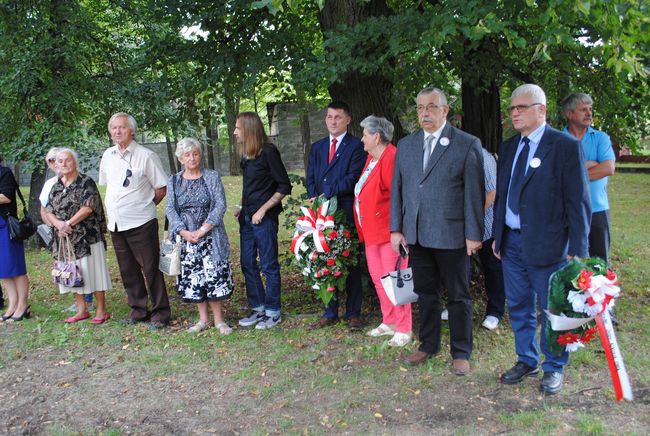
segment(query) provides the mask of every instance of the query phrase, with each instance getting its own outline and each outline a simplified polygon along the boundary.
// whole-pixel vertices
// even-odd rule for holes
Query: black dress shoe
[[[10,319],[15,322],[17,322],[21,321],[26,318],[27,319],[29,319],[31,316],[31,306],[28,306],[25,310],[20,316],[12,316]],[[14,314],[15,315],[15,311]]]
[[[532,367],[522,362],[518,362],[509,370],[501,375],[501,382],[504,384],[516,384],[522,381],[526,377],[536,377],[539,372],[539,367]]]
[[[548,395],[552,395],[558,393],[562,389],[563,385],[563,373],[557,372],[545,372],[543,376],[542,381],[540,385],[540,391]]]

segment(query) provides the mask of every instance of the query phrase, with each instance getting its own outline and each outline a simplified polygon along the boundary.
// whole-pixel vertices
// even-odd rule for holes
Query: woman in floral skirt
[[[200,332],[210,327],[209,310],[211,310],[214,318],[214,325],[223,336],[229,334],[233,331],[224,321],[222,309],[222,301],[230,297],[234,287],[232,272],[229,260],[229,244],[223,220],[226,209],[225,193],[219,174],[213,170],[202,168],[202,147],[198,140],[191,138],[185,138],[178,142],[175,154],[183,166],[183,170],[169,178],[167,189],[167,200],[166,213],[170,223],[171,238],[180,235],[183,240],[181,251],[181,272],[178,278],[178,292],[184,302],[197,304],[200,320],[189,329],[190,332]]]

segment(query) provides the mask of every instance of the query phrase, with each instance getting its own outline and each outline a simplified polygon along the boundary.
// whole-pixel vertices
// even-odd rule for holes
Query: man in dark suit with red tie
[[[337,196],[338,208],[344,211],[349,224],[354,227],[353,207],[354,193],[354,187],[359,178],[365,164],[366,156],[362,142],[358,138],[346,132],[351,120],[347,103],[335,101],[329,104],[327,109],[326,124],[330,135],[316,142],[312,146],[309,158],[306,178],[308,195],[312,199],[322,194],[328,198]],[[351,330],[359,330],[363,325],[360,317],[362,300],[361,277],[359,267],[355,266],[350,268],[346,286],[347,297],[345,317]],[[327,306],[322,317],[310,328],[318,328],[333,324],[338,321],[338,308],[342,290],[337,290],[337,295]]]
[[[494,214],[494,254],[501,259],[511,324],[515,338],[516,364],[500,377],[503,384],[517,384],[527,377],[538,375],[540,360],[540,349],[545,358],[541,366],[544,372],[540,388],[544,394],[556,394],[563,387],[563,370],[568,360],[568,353],[557,356],[551,352],[543,333],[545,329],[549,277],[574,256],[587,256],[591,209],[584,154],[580,143],[568,135],[546,125],[546,96],[538,85],[524,84],[513,91],[509,109],[513,127],[520,133],[507,140],[500,146],[497,174],[497,192]],[[537,302],[540,308],[542,338],[539,347],[537,337]]]

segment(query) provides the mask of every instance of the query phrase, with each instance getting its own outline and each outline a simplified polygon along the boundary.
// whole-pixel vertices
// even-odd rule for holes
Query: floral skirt
[[[181,272],[177,279],[177,291],[184,302],[193,303],[200,303],[206,301],[217,301],[229,298],[233,292],[234,284],[231,266],[227,259],[215,264],[212,257],[213,238],[207,235],[194,245],[184,240],[181,249]]]

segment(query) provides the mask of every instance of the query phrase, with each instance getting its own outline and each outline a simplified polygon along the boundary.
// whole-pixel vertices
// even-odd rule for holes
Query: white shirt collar
[[[429,132],[424,131],[424,135],[425,143],[429,136],[434,135],[435,140],[436,144],[438,139],[439,140],[443,129],[445,128],[447,122],[445,121],[440,128],[432,133],[427,133]]]
[[[336,137],[332,136],[331,134],[329,135],[330,141],[330,145],[332,141],[335,138],[337,139],[337,147],[342,143],[343,139],[347,133],[347,131]]]

